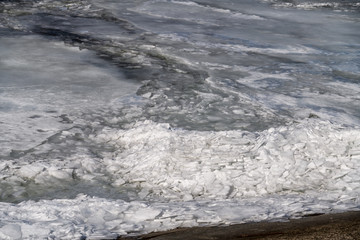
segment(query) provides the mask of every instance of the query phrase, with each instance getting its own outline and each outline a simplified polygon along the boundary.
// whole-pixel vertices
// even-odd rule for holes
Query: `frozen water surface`
[[[5,156],[13,151],[25,150],[38,145],[48,137],[63,129],[69,128],[72,124],[71,115],[78,115],[91,109],[101,108],[120,97],[136,92],[137,85],[124,80],[123,75],[112,66],[107,67],[106,63],[87,50],[80,51],[77,47],[66,46],[63,42],[53,41],[36,36],[30,35],[14,37],[1,37],[0,42],[1,46],[0,50],[1,56],[0,64],[1,76],[0,98],[1,102],[0,108],[1,114],[0,118],[1,124],[1,143],[2,147],[0,155]]]
[[[1,1],[0,7],[0,239],[90,239],[115,238],[120,235],[133,235],[182,227],[228,224],[267,220],[284,220],[309,214],[356,210],[360,208],[360,86],[359,3],[355,1],[287,1],[269,0],[249,1],[175,0],[105,1],[99,0],[77,1],[36,0],[32,1]]]

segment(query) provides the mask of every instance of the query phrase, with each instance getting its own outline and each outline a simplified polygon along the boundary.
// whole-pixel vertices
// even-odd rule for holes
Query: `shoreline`
[[[244,239],[264,239],[268,240],[283,239],[296,239],[311,240],[315,239],[348,240],[355,240],[360,239],[360,211],[352,211],[350,212],[325,214],[313,216],[308,216],[298,219],[290,220],[286,222],[265,222],[247,223],[224,226],[195,227],[189,228],[182,228],[160,232],[155,232],[138,236],[120,236],[116,240],[182,240],[186,239],[197,240],[216,240],[225,239],[229,240]]]

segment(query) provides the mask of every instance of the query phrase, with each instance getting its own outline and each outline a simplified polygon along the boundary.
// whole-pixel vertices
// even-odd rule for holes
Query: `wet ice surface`
[[[114,238],[119,235],[136,234],[182,227],[227,224],[266,220],[282,220],[317,213],[338,211],[359,210],[360,174],[360,113],[359,4],[353,1],[291,1],[214,1],[206,0],[190,1],[164,0],[142,1],[4,1],[0,3],[0,213],[0,239],[79,239]]]
[[[63,42],[53,41],[36,36],[30,35],[14,37],[1,37],[0,42],[2,47],[0,51],[1,57],[0,63],[1,77],[0,97],[1,101],[0,109],[1,113],[0,120],[2,126],[0,130],[2,147],[0,156],[13,155],[16,151],[27,150],[38,145],[49,137],[62,130],[72,126],[71,115],[77,115],[92,109],[99,109],[120,97],[131,94],[135,95],[137,85],[123,80],[124,76],[113,67],[107,67],[106,62],[96,57],[96,55],[86,50],[80,51],[77,47],[65,46]]]

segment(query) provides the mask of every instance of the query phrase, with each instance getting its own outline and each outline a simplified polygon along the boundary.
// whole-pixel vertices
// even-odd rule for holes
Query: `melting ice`
[[[315,213],[359,210],[360,202],[360,99],[359,4],[354,1],[247,1],[178,0],[124,1],[67,1],[2,1],[0,5],[0,239],[78,239],[115,238],[120,235],[133,235],[182,227],[228,224],[268,220],[284,220]]]

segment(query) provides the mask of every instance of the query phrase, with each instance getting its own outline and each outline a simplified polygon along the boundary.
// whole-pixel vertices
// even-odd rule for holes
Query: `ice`
[[[291,7],[299,9],[310,10],[321,9],[325,9],[329,10],[330,9],[336,11],[355,11],[359,8],[360,4],[355,2],[350,1],[346,2],[338,1],[330,1],[326,2],[322,1],[321,2],[317,1],[304,1],[306,2],[300,1],[294,1],[290,3],[277,3],[280,1],[272,0],[262,0],[265,1],[272,2],[275,6],[280,7]]]
[[[45,0],[41,1],[0,1],[0,239],[114,239],[121,235],[134,235],[183,227],[218,225],[248,222],[284,220],[301,217],[308,214],[360,210],[360,172],[359,57],[358,4],[348,4],[338,1],[294,1],[286,4],[282,1],[147,0],[130,1],[78,0],[64,1]]]
[[[72,239],[84,236],[91,239],[102,238],[112,238],[129,233],[136,234],[159,230],[165,230],[178,227],[200,226],[223,223],[228,224],[235,222],[257,221],[295,216],[301,211],[305,214],[317,212],[327,212],[329,206],[334,207],[339,211],[343,205],[338,203],[334,205],[331,201],[317,199],[311,200],[297,196],[258,198],[251,198],[240,201],[220,201],[213,203],[205,201],[193,202],[176,202],[171,204],[157,203],[147,203],[135,201],[129,202],[84,196],[79,194],[74,200],[43,200],[39,202],[28,201],[18,205],[13,205],[1,203],[3,211],[1,215],[3,226],[0,232],[11,239],[28,239],[52,237],[64,239]],[[355,202],[346,204],[347,208],[354,206]],[[40,217],[44,212],[47,217]],[[39,216],[35,220],[33,216]],[[16,212],[22,215],[13,214]]]
[[[13,38],[0,38],[1,47],[0,52],[2,57],[0,61],[1,76],[0,97],[1,102],[0,109],[1,113],[0,118],[1,147],[0,154],[4,156],[12,153],[14,157],[29,149],[38,145],[47,138],[62,130],[71,127],[74,120],[70,115],[79,114],[87,109],[102,107],[110,101],[135,92],[137,88],[136,84],[119,80],[124,78],[120,72],[109,66],[106,71],[100,66],[107,64],[89,51],[67,46],[63,43],[58,41],[49,41],[37,36],[32,35]]]
[[[0,228],[0,237],[3,239],[14,239],[14,240],[18,239],[22,239],[22,234],[21,227],[18,225],[12,224],[8,224]]]
[[[232,11],[228,9],[223,9],[218,7],[214,7],[207,5],[203,5],[195,2],[189,1],[157,1],[149,1],[145,3],[141,6],[130,9],[133,11],[139,12],[147,14],[158,17],[169,19],[179,19],[192,22],[197,23],[218,25],[220,19],[228,18],[235,19],[260,20],[264,20],[262,17],[239,12]],[[194,13],[201,13],[201,18],[197,18]],[[170,11],[166,11],[170,8],[174,8]]]
[[[191,194],[194,199],[208,198],[226,198],[230,194],[230,188],[243,189],[243,185],[247,186],[245,190],[235,192],[235,197],[260,194],[264,192],[275,193],[289,189],[304,190],[321,185],[325,189],[333,185],[332,179],[337,178],[338,174],[345,176],[350,172],[356,171],[356,167],[351,169],[346,167],[351,161],[347,152],[352,151],[349,147],[352,141],[359,141],[356,132],[352,133],[350,137],[346,131],[334,132],[331,126],[325,123],[318,124],[314,122],[310,122],[304,125],[294,126],[272,130],[263,133],[257,137],[253,136],[246,139],[247,145],[238,144],[237,140],[244,141],[242,132],[220,132],[215,136],[208,136],[204,133],[199,133],[183,131],[171,131],[167,125],[153,125],[149,123],[135,127],[128,131],[120,131],[106,141],[123,149],[118,154],[112,155],[113,163],[118,166],[117,172],[127,182],[145,182],[154,186],[160,184],[161,192],[152,191],[154,196],[158,195],[164,197],[169,193],[178,194],[180,198],[188,197],[185,193]],[[176,148],[176,158],[172,153]],[[116,170],[113,164],[111,172]],[[345,135],[350,138],[344,141]],[[232,174],[238,176],[231,179]],[[174,134],[180,134],[180,136],[171,136]],[[335,163],[334,158],[338,159]],[[321,183],[317,182],[321,179]]]
[[[7,161],[9,169],[1,171],[2,176],[16,175],[11,187],[14,191],[30,178],[40,185],[50,184],[53,188],[69,182],[76,175],[76,181],[89,181],[96,185],[105,182],[113,185],[116,190],[137,188],[134,199],[130,201],[106,199],[98,195],[93,196],[79,195],[73,199],[64,199],[42,200],[38,202],[27,201],[17,204],[1,203],[4,223],[26,223],[26,227],[40,227],[49,229],[48,233],[43,232],[41,236],[47,236],[51,233],[55,236],[78,236],[82,234],[88,236],[114,236],[118,234],[141,233],[178,227],[277,219],[288,217],[298,217],[300,212],[306,214],[347,209],[359,209],[359,161],[348,153],[358,151],[360,140],[360,128],[349,128],[316,119],[311,119],[303,122],[255,133],[239,131],[205,132],[174,129],[167,124],[161,124],[148,121],[130,124],[127,129],[121,130],[108,128],[90,137],[100,145],[106,144],[113,146],[115,150],[101,159],[92,159],[91,155],[75,155],[72,159],[31,164],[26,168],[13,161]],[[22,232],[24,238],[28,237],[26,232]],[[72,134],[69,130],[66,135]]]

